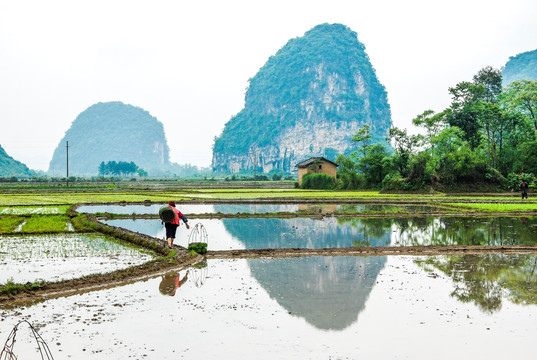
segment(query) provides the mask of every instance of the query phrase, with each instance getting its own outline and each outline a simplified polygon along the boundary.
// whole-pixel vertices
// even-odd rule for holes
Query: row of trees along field
[[[517,188],[523,177],[533,185],[537,171],[537,81],[523,80],[513,82],[503,88],[501,71],[487,66],[480,70],[473,78],[472,82],[464,81],[449,89],[452,99],[451,106],[439,113],[428,110],[414,118],[412,123],[423,130],[421,135],[409,135],[406,129],[391,128],[389,134],[393,149],[371,142],[369,126],[365,125],[353,138],[357,148],[349,156],[339,155],[336,161],[340,166],[338,172],[338,187],[345,189],[366,188],[382,188],[388,190],[417,190],[428,187],[452,189]]]
[[[109,175],[124,176],[137,174],[140,176],[146,176],[148,175],[146,171],[140,168],[133,162],[129,162],[119,161],[120,162],[112,161],[108,161],[106,164],[104,161],[99,164],[99,175]]]

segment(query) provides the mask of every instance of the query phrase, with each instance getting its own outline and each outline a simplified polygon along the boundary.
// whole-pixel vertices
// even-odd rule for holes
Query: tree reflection
[[[435,269],[450,277],[454,284],[454,289],[451,295],[460,301],[466,303],[474,303],[483,311],[489,313],[500,310],[502,306],[502,301],[504,297],[516,304],[537,304],[537,278],[536,274],[537,262],[537,256],[524,254],[513,255],[509,254],[486,254],[484,255],[472,255],[431,257],[424,260],[419,260],[415,262],[427,271],[431,272]]]
[[[348,224],[360,230],[363,236],[360,242],[356,246],[367,246],[376,242],[380,246],[425,246],[430,245],[439,246],[462,245],[532,245],[537,243],[537,221],[533,218],[505,217],[412,217],[386,218],[338,218],[338,225]],[[385,238],[386,233],[391,231],[391,241],[384,244],[378,242],[379,238]]]

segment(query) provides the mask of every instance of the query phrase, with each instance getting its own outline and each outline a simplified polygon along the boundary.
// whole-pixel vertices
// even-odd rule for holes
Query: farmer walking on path
[[[187,229],[189,229],[188,220],[185,215],[184,215],[176,208],[176,204],[174,201],[170,201],[168,206],[175,214],[174,219],[170,222],[165,222],[166,236],[169,249],[172,248],[173,242],[176,236],[176,232],[177,228],[180,224],[179,219],[183,221]]]
[[[528,185],[526,181],[524,179],[520,185],[520,189],[522,194],[522,199],[526,198],[527,199],[528,197],[528,193],[527,195],[528,189]]]

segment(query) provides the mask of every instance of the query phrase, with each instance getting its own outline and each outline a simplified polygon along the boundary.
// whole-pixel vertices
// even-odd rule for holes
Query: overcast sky
[[[341,23],[351,28],[364,45],[380,81],[387,89],[394,126],[410,128],[412,118],[427,109],[441,111],[451,103],[447,88],[461,81],[470,80],[478,70],[489,65],[500,69],[511,56],[537,48],[537,1],[533,0],[436,0],[356,0],[184,1],[113,1],[0,0],[0,143],[9,155],[37,170],[47,170],[54,150],[75,118],[88,107],[98,102],[118,101],[144,108],[163,123],[173,162],[209,166],[211,161],[213,139],[220,134],[225,123],[242,109],[248,80],[290,39],[299,36],[320,23]]]

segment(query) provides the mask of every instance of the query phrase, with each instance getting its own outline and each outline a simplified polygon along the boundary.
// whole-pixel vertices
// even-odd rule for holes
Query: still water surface
[[[285,212],[289,213],[298,212],[319,213],[328,214],[337,212],[342,214],[372,212],[399,213],[432,212],[438,208],[424,205],[401,205],[379,204],[347,204],[343,205],[331,204],[253,204],[220,204],[216,205],[204,204],[178,204],[177,208],[186,215],[191,214],[235,214],[239,213],[244,214],[260,214]],[[139,214],[151,214],[156,215],[164,204],[152,204],[150,205],[88,205],[80,206],[76,211],[84,213]]]
[[[209,260],[204,267],[180,271],[125,286],[53,300],[16,310],[1,310],[0,333],[4,338],[19,320],[26,319],[36,325],[56,358],[97,359],[107,358],[212,359],[234,359],[254,357],[258,359],[291,358],[326,359],[393,359],[397,358],[422,359],[484,358],[489,359],[535,359],[534,340],[537,335],[537,294],[535,274],[536,257],[532,255],[494,255],[481,256],[391,257],[316,257],[287,259]],[[19,351],[29,351],[21,330]]]
[[[208,250],[279,248],[330,248],[361,246],[411,246],[434,245],[519,245],[537,244],[537,222],[536,218],[516,217],[490,217],[484,218],[472,217],[368,218],[346,218],[326,217],[321,219],[315,218],[294,218],[288,219],[266,218],[218,219],[190,219],[190,224],[202,223],[209,234]],[[159,220],[135,219],[117,219],[104,222],[108,225],[117,226],[163,239],[165,235],[164,227]],[[184,226],[180,226],[175,244],[186,246],[189,232]]]

